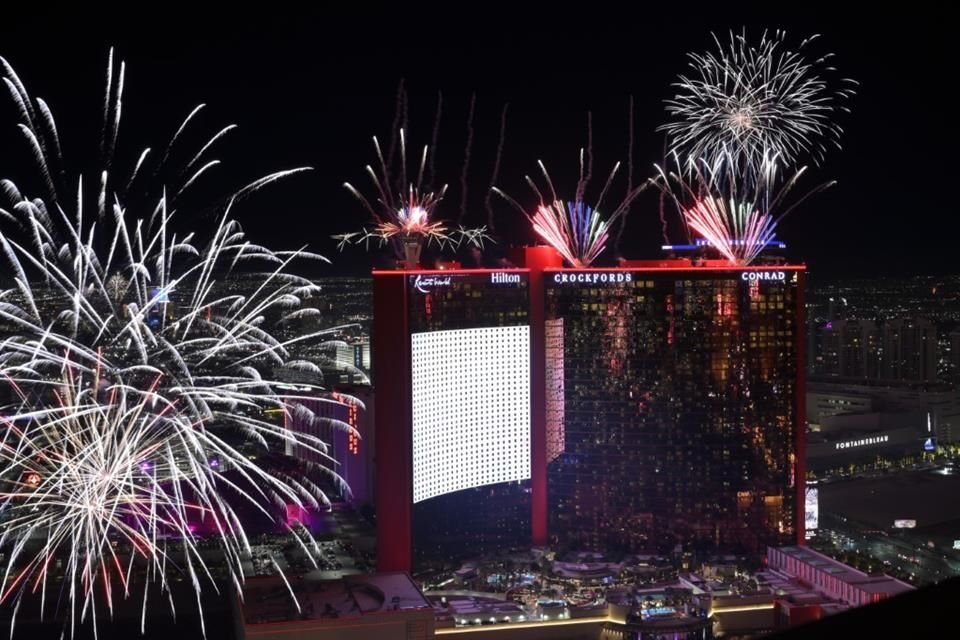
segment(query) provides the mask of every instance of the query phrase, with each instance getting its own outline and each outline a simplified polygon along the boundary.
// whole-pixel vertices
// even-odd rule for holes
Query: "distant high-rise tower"
[[[948,342],[950,351],[947,359],[949,366],[950,380],[955,383],[960,383],[960,331],[954,330],[949,333]]]
[[[831,332],[835,337],[837,354],[835,375],[846,378],[875,379],[879,377],[882,348],[881,334],[877,322],[870,320],[839,320],[833,322]]]
[[[937,381],[937,365],[938,337],[935,325],[927,319],[895,319],[886,321],[883,326],[883,355],[881,363],[881,378],[890,381],[917,382],[931,383]]]

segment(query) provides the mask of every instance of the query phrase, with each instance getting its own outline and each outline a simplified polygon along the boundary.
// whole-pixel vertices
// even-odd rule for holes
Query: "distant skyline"
[[[356,247],[339,254],[329,235],[354,229],[366,221],[362,207],[342,188],[343,181],[365,184],[364,165],[374,161],[370,135],[389,140],[399,80],[405,78],[412,148],[430,142],[438,89],[444,93],[436,164],[439,181],[451,184],[440,214],[455,221],[460,209],[467,112],[473,91],[477,97],[465,223],[483,224],[503,104],[509,103],[499,186],[526,202],[530,197],[522,179],[542,159],[557,182],[574,185],[578,149],[586,144],[587,111],[593,112],[594,188],[616,160],[627,162],[629,96],[634,95],[633,183],[651,176],[663,149],[664,99],[671,95],[670,83],[687,67],[686,53],[712,47],[711,32],[747,29],[748,38],[759,38],[763,28],[787,28],[794,44],[814,33],[822,34],[813,53],[835,52],[839,75],[857,79],[860,89],[841,118],[843,150],[829,150],[825,165],[809,167],[805,187],[836,179],[837,185],[805,202],[780,224],[790,260],[807,262],[813,278],[955,272],[948,234],[956,207],[946,176],[954,131],[945,84],[955,75],[948,48],[946,7],[845,17],[812,6],[779,15],[766,8],[717,6],[707,11],[658,8],[635,17],[630,9],[553,9],[526,16],[485,5],[478,10],[290,10],[228,17],[171,11],[142,18],[134,11],[106,14],[72,9],[55,13],[13,9],[0,26],[0,54],[12,63],[31,91],[49,102],[60,125],[66,155],[74,160],[95,150],[107,52],[111,44],[128,64],[121,147],[161,146],[195,103],[208,103],[207,131],[235,122],[240,130],[213,155],[224,160],[222,184],[233,184],[275,169],[311,164],[317,170],[271,188],[244,205],[238,214],[252,238],[287,247],[303,243],[335,260],[334,266],[320,274],[363,273],[374,258]],[[628,257],[657,257],[662,240],[656,192],[650,190],[633,205],[621,252]],[[16,134],[17,112],[6,94],[0,100],[0,177],[25,175],[29,151]],[[519,215],[494,197],[496,231],[502,240],[528,244],[534,238]],[[675,212],[669,210],[671,230],[679,230]]]

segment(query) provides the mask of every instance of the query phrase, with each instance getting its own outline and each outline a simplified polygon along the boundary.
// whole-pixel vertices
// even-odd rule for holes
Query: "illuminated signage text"
[[[628,283],[633,281],[633,274],[628,272],[590,272],[588,273],[556,273],[553,277],[553,282],[559,284],[589,284]]]
[[[515,273],[493,272],[490,277],[491,279],[491,283],[498,284],[508,284],[521,283],[520,275]]]
[[[748,271],[741,273],[741,279],[744,281],[785,281],[786,275],[785,271]]]
[[[414,280],[413,285],[416,290],[422,293],[429,293],[431,289],[438,287],[443,287],[450,286],[452,281],[451,276],[429,276],[417,275]]]
[[[835,443],[835,449],[837,450],[857,447],[888,442],[889,438],[889,435],[884,435],[880,436],[877,436],[855,440]]]

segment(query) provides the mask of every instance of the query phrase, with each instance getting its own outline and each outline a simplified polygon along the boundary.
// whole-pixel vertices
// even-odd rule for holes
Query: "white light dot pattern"
[[[413,503],[468,488],[530,479],[530,338],[528,325],[416,333],[411,336],[412,384]]]

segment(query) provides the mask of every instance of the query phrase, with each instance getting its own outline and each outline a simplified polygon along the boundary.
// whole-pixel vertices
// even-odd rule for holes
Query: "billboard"
[[[811,534],[818,529],[818,488],[815,486],[807,486],[805,490],[805,529],[807,534]]]
[[[898,519],[894,521],[894,528],[902,529],[907,528],[911,529],[916,528],[917,524],[916,519]]]
[[[411,334],[412,451],[413,461],[413,502],[417,503],[441,495],[476,487],[530,479],[530,336],[529,325],[435,331]]]

